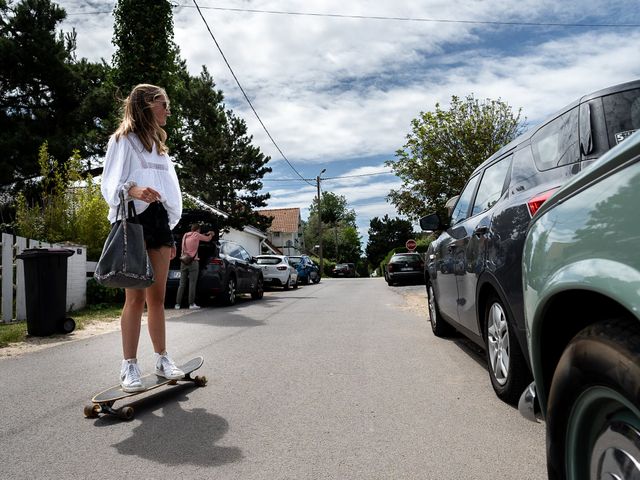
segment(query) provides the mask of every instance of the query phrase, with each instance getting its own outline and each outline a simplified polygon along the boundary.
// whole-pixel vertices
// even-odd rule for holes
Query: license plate
[[[401,268],[401,271],[411,271],[415,270],[411,267],[405,267]]]
[[[179,271],[169,271],[169,275],[168,275],[170,279],[180,279],[181,277],[181,272]]]

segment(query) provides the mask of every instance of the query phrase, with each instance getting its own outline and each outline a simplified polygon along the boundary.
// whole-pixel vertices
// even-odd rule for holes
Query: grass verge
[[[76,330],[84,329],[87,324],[98,321],[115,321],[119,319],[122,308],[122,305],[101,304],[90,306],[82,310],[72,312],[67,314],[76,321]],[[0,323],[0,348],[6,347],[11,343],[15,343],[25,341],[27,334],[27,323],[24,321],[5,324]]]

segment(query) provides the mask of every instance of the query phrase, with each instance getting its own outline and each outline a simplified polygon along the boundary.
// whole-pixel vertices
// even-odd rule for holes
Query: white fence
[[[10,322],[14,320],[26,320],[25,280],[23,262],[15,257],[26,248],[66,248],[74,251],[74,254],[67,259],[67,303],[66,307],[68,311],[84,308],[86,304],[86,279],[87,272],[86,247],[81,245],[53,244],[2,233],[1,254],[1,322]]]

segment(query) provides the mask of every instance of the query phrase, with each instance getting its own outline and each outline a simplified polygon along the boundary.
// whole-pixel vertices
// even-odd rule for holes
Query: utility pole
[[[323,168],[320,174],[316,177],[317,191],[317,208],[318,224],[319,246],[320,270],[320,275],[323,276],[324,274],[323,243],[322,236],[322,222],[320,206],[321,204],[321,194],[320,189],[321,175],[327,170]]]

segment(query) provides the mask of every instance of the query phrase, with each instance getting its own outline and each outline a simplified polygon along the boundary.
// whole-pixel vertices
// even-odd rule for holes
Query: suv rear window
[[[611,146],[618,144],[640,128],[640,89],[637,89],[609,95],[602,98],[609,142]]]
[[[409,262],[420,261],[422,257],[418,254],[403,254],[401,255],[395,255],[391,258],[390,262],[399,261],[405,261]]]
[[[271,265],[275,265],[281,263],[281,259],[280,258],[266,257],[257,257],[257,262],[258,264]]]

